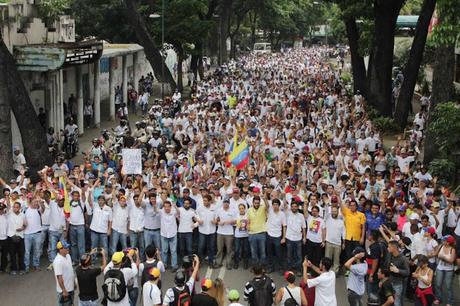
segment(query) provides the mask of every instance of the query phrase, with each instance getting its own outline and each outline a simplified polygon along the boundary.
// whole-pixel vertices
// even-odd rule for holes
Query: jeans
[[[144,232],[144,238],[145,246],[148,246],[152,244],[158,249],[161,249],[160,240],[161,242],[160,234],[160,230],[151,230],[145,229]]]
[[[24,237],[24,242],[25,250],[24,259],[25,269],[28,270],[30,266],[30,257],[31,253],[33,254],[32,259],[32,266],[37,268],[40,264],[41,246],[42,239],[41,235],[41,231],[36,233],[30,234],[25,234]]]
[[[215,245],[216,241],[215,234],[211,234],[207,235],[200,233],[199,234],[198,254],[201,260],[204,260],[205,256],[205,251],[208,251],[206,252],[208,259],[208,261],[211,265],[214,261],[215,252]]]
[[[128,287],[128,293],[130,306],[136,306],[138,298],[139,292],[139,288],[135,287]]]
[[[265,248],[266,244],[266,234],[264,231],[263,233],[251,234],[250,233],[248,238],[251,252],[252,265],[260,264],[263,265],[266,263],[266,252]]]
[[[97,306],[99,305],[97,300],[91,301],[92,300],[84,301],[79,300],[79,306]]]
[[[130,247],[133,247],[138,248],[139,252],[140,255],[141,253],[141,259],[144,255],[144,250],[145,246],[144,241],[144,233],[143,231],[139,232],[136,232],[130,231],[129,235],[130,241]]]
[[[91,248],[96,248],[100,247],[104,249],[106,256],[108,253],[108,237],[107,233],[100,233],[93,231],[91,231]],[[96,254],[93,255],[93,261],[96,257]]]
[[[325,257],[332,259],[333,263],[332,269],[336,274],[339,270],[340,258],[341,250],[341,246],[326,241],[325,252]]]
[[[368,302],[369,300],[374,301],[378,301],[379,299],[379,281],[377,275],[377,273],[374,277],[373,275],[373,280],[372,282],[370,281],[368,276],[366,276],[367,284],[367,288]]]
[[[291,241],[287,239],[286,238],[287,256],[287,269],[292,269],[300,271],[302,271],[301,268],[302,246],[302,241]]]
[[[69,298],[66,302],[60,302],[62,297],[62,293],[57,293],[57,305],[60,306],[70,306],[75,304],[73,303],[74,297],[74,291],[70,291],[72,292],[68,292]]]
[[[405,294],[405,288],[406,280],[404,279],[393,279],[392,284],[394,291],[394,306],[403,306],[404,302]]]
[[[347,293],[348,301],[350,306],[362,306],[362,296],[359,295],[353,291],[349,289],[348,289]]]
[[[247,260],[249,257],[249,246],[248,237],[244,237],[242,238],[235,238],[235,245],[234,260],[235,264],[237,264],[242,260]]]
[[[177,263],[177,236],[175,236],[171,238],[167,238],[162,236],[161,239],[161,256],[163,261],[166,266],[168,262],[168,251],[170,251],[171,255],[171,267],[173,268],[177,268],[178,264]]]
[[[127,234],[125,234],[112,230],[110,248],[110,255],[113,255],[117,250],[118,243],[121,243],[122,250],[127,248]]]
[[[43,251],[43,246],[46,240],[46,239],[48,235],[47,253],[49,262],[53,262],[51,261],[55,258],[51,258],[51,248],[49,232],[49,226],[42,226],[41,239],[41,243],[42,247],[41,250],[42,251]],[[40,256],[43,253],[41,252]]]
[[[442,303],[453,305],[454,300],[453,299],[453,288],[452,288],[454,272],[452,271],[446,271],[437,269],[435,275],[435,290],[434,292],[437,300],[438,300]],[[445,288],[447,295],[447,300],[446,302],[443,298],[443,288]]]
[[[192,237],[193,233],[191,232],[187,233],[178,233],[179,247],[179,252],[180,256],[192,255]]]
[[[268,264],[271,268],[271,269],[275,270],[275,267],[278,266],[280,270],[282,268],[281,249],[281,237],[273,237],[269,235],[267,237],[267,250]]]
[[[18,269],[21,271],[25,270],[24,263],[24,239],[20,237],[19,241],[15,242],[13,240],[10,236],[8,239],[9,251],[11,263],[11,271],[18,271]]]
[[[0,240],[0,251],[1,255],[0,260],[0,271],[5,271],[8,263],[8,258],[7,256],[9,251],[8,248],[8,240],[6,239],[2,240]]]
[[[50,229],[49,234],[50,253],[50,262],[52,263],[54,260],[57,254],[57,250],[56,248],[58,241],[62,240],[64,237],[63,238],[63,233],[55,231],[51,231]]]
[[[85,252],[85,225],[70,225],[70,234],[71,250],[71,254],[72,260],[74,263],[78,263],[80,258]]]

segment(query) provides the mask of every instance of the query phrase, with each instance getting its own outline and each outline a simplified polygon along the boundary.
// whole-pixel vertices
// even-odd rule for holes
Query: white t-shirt
[[[161,222],[160,233],[162,237],[169,238],[176,236],[178,228],[177,226],[176,217],[176,210],[172,208],[169,214],[164,211],[164,209],[160,209],[160,214]]]
[[[5,213],[0,215],[0,240],[6,240],[8,236],[7,237],[8,225],[8,221],[7,214]]]
[[[84,225],[85,223],[84,213],[85,203],[81,201],[80,202],[71,200],[70,203],[71,208],[70,211],[70,216],[69,223],[72,225]]]
[[[323,219],[319,217],[314,217],[310,214],[307,219],[307,239],[315,243],[321,243],[323,242],[322,235],[322,231],[323,231],[325,227],[325,223]]]
[[[129,280],[136,277],[138,272],[138,269],[135,263],[131,263],[131,268],[122,268],[121,270],[123,274],[125,279],[125,283],[127,284]],[[115,302],[107,301],[107,306],[128,306],[130,305],[129,300],[129,296],[127,293],[124,298],[119,302]],[[109,270],[114,268],[112,267],[114,267],[112,262],[110,262],[106,267],[104,270],[104,275]]]
[[[342,238],[345,238],[345,230],[344,221],[338,217],[335,219],[329,216],[328,216],[325,223],[326,225],[326,241],[335,245],[341,245],[342,241]]]
[[[53,262],[53,267],[54,273],[56,277],[56,289],[59,294],[62,290],[58,283],[57,276],[59,275],[63,276],[64,286],[68,292],[74,291],[75,283],[75,276],[72,264],[71,256],[68,253],[65,257],[58,253]]]
[[[332,270],[327,272],[323,273],[317,277],[312,279],[307,279],[307,284],[309,288],[315,287],[315,306],[336,306],[337,304],[335,291],[336,275]]]
[[[137,232],[145,230],[144,229],[144,210],[142,206],[137,207],[134,203],[132,204],[128,204],[129,212],[129,230]]]
[[[195,210],[191,208],[188,209],[188,210],[183,207],[179,207],[178,209],[180,213],[179,222],[178,232],[181,233],[189,233],[193,232],[193,225],[194,223],[192,218],[197,216]]]
[[[214,234],[216,231],[216,226],[210,222],[215,219],[216,216],[214,211],[210,208],[212,207],[207,208],[204,206],[197,208],[197,213],[199,217],[200,220],[203,221],[203,224],[199,225],[199,233],[206,234],[204,235]]]
[[[127,206],[123,208],[120,206],[118,202],[114,202],[113,207],[113,214],[112,229],[118,232],[118,233],[127,234],[128,232],[127,228],[129,217],[129,210]]]
[[[286,224],[286,217],[284,212],[280,210],[276,214],[273,209],[270,207],[268,215],[267,224],[266,229],[267,227],[267,234],[271,237],[277,238],[281,237],[282,233],[282,229]]]
[[[30,208],[30,207],[26,209],[25,214],[27,225],[26,229],[24,230],[24,234],[33,234],[41,231],[42,229],[41,220],[41,216],[39,210],[40,209]]]
[[[161,299],[161,292],[157,286],[157,285],[151,282],[146,282],[143,286],[143,305],[147,306],[151,306],[155,305],[162,304]]]
[[[298,241],[302,240],[302,229],[306,229],[306,224],[304,216],[300,213],[298,212],[294,214],[292,211],[288,211],[290,212],[287,212],[286,221],[286,239],[290,240],[291,241]]]
[[[232,221],[236,221],[236,216],[235,212],[231,209],[229,207],[226,211],[222,208],[219,208],[217,212],[217,216],[220,220],[220,223],[225,222]],[[219,224],[217,229],[217,233],[223,235],[234,235],[233,226],[234,225],[226,223],[225,225]]]
[[[108,231],[108,227],[110,221],[111,223],[113,219],[112,210],[109,206],[105,205],[101,208],[99,204],[95,204],[93,210],[93,215],[90,227],[91,230],[98,233],[107,233]]]
[[[65,229],[66,225],[65,215],[64,213],[64,209],[63,207],[59,207],[57,203],[54,201],[50,201],[50,214],[49,218],[50,224],[49,230],[52,231],[61,232]]]

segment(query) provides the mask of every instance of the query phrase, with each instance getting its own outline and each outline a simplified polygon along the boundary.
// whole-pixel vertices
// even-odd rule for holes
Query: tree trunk
[[[128,19],[133,29],[135,30],[136,36],[140,43],[144,47],[144,51],[147,59],[151,65],[154,72],[156,78],[162,82],[168,83],[171,87],[171,91],[174,91],[176,87],[176,83],[161,54],[159,49],[155,44],[147,28],[142,16],[138,13],[138,7],[134,0],[124,0],[124,1],[128,14],[132,17]],[[164,80],[163,77],[163,71],[164,73]]]
[[[360,35],[357,27],[355,18],[348,18],[344,20],[346,28],[347,36],[350,48],[351,59],[353,79],[353,84],[355,92],[359,90],[363,95],[363,96],[367,97],[366,82],[366,70],[364,62],[364,58],[359,54],[359,39]]]
[[[200,80],[203,80],[204,78],[204,67],[203,58],[201,55],[198,60],[198,75],[200,76]]]
[[[404,0],[374,0],[374,32],[368,71],[368,102],[375,107],[382,116],[390,117],[392,114],[392,73],[394,41],[394,36],[396,20]]]
[[[251,27],[251,47],[250,45],[251,50],[253,49],[254,45],[256,42],[256,36],[257,18],[257,13],[255,10],[252,15],[251,13],[249,16]]]
[[[435,51],[435,62],[433,66],[433,71],[432,90],[430,110],[427,122],[427,129],[428,131],[424,143],[424,163],[427,164],[437,156],[438,152],[437,146],[434,140],[436,136],[429,132],[429,128],[432,118],[431,113],[435,108],[437,104],[450,101],[454,95],[454,84],[453,86],[454,78],[455,56],[455,45],[446,46],[439,46]]]
[[[182,51],[179,55],[178,53],[177,62],[177,88],[181,93],[183,90],[183,62],[184,56],[182,55]]]
[[[233,0],[221,0],[220,21],[219,37],[220,41],[220,54],[219,63],[222,64],[228,62],[227,42],[227,38],[229,33],[228,29],[229,29],[230,18],[232,13],[232,4]]]
[[[396,122],[402,129],[406,126],[417,78],[422,60],[430,22],[432,16],[436,5],[436,0],[424,0],[417,24],[414,39],[412,44],[408,61],[404,69],[404,78],[396,106],[394,117]]]
[[[3,40],[0,40],[0,57],[6,66],[7,76],[7,82],[10,106],[15,116],[21,135],[23,141],[24,153],[31,176],[33,182],[38,178],[36,173],[46,165],[50,165],[52,160],[48,149],[46,135],[44,130],[40,123],[27,91],[16,67],[15,60],[5,45]]]
[[[6,180],[13,177],[12,143],[11,124],[11,112],[10,103],[8,97],[8,87],[7,85],[8,73],[6,61],[4,57],[0,57],[0,166],[0,177]],[[0,40],[1,38],[1,32],[0,34]]]

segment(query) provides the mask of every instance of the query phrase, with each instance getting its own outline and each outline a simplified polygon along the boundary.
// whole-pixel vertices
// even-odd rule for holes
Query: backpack
[[[158,263],[158,261],[157,260],[153,261],[155,262],[149,263],[144,262],[144,268],[141,277],[141,289],[145,283],[149,280],[149,273],[150,269],[155,268],[157,267]],[[160,290],[161,290],[161,281],[159,281],[157,285]]]
[[[112,302],[118,302],[122,300],[126,295],[127,291],[127,287],[125,281],[124,275],[122,271],[118,269],[110,269],[104,276],[104,281],[102,286],[104,297],[108,300]]]
[[[286,285],[285,289],[288,293],[290,297],[291,298],[286,299],[284,303],[284,306],[299,306],[296,300],[295,300],[287,286]]]
[[[259,280],[253,279],[250,283],[254,290],[249,300],[251,306],[270,306],[273,304],[272,283],[271,279],[265,276]]]
[[[177,287],[172,288],[174,295],[174,302],[169,306],[190,306],[192,301],[190,293],[189,288],[186,284],[184,288],[181,292]]]

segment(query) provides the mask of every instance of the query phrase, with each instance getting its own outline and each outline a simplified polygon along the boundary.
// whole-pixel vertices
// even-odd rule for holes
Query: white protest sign
[[[141,149],[122,149],[123,167],[123,173],[126,174],[141,174],[142,172],[142,158]]]

